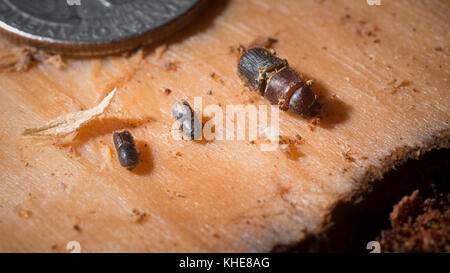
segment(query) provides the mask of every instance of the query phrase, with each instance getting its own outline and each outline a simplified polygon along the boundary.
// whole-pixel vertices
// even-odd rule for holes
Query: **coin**
[[[25,43],[51,52],[69,55],[87,56],[109,54],[135,48],[164,38],[180,29],[196,18],[201,7],[207,0],[38,0],[0,0],[0,32],[15,42]]]

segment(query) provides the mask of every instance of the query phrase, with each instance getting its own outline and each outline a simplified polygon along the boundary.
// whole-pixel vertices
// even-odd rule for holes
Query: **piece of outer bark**
[[[129,57],[115,56],[93,59],[67,59],[67,68],[61,71],[50,66],[37,65],[25,72],[0,73],[0,142],[2,149],[0,156],[0,251],[64,251],[68,241],[79,241],[83,252],[97,251],[270,251],[275,245],[297,244],[309,235],[322,232],[334,207],[344,201],[356,202],[367,194],[374,180],[410,157],[416,157],[431,149],[449,146],[448,44],[449,4],[445,1],[383,1],[382,6],[369,6],[363,1],[302,1],[286,0],[282,6],[276,1],[215,1],[198,22],[184,32],[165,41],[167,51],[159,61],[149,47],[144,54],[134,54]],[[236,72],[236,55],[228,53],[230,46],[245,44],[261,35],[278,38],[276,49],[279,55],[288,58],[290,66],[308,79],[314,79],[313,87],[323,105],[323,120],[314,130],[310,130],[308,121],[287,112],[280,112],[281,135],[292,137],[300,134],[305,141],[299,148],[301,155],[293,161],[281,151],[265,152],[246,141],[216,141],[201,143],[174,140],[171,136],[172,120],[170,109],[173,103],[181,99],[203,96],[203,107],[216,102],[224,106],[254,100],[256,105],[269,103],[257,94],[246,91]],[[90,108],[113,87],[122,89],[101,119],[89,123],[68,146],[55,140],[40,141],[18,137],[23,129],[47,121],[59,114]],[[145,141],[136,143],[143,159],[133,173],[106,161],[116,160],[111,141],[112,132],[132,127],[136,138]],[[394,94],[387,89],[392,79],[406,82]],[[176,71],[166,71],[163,64],[175,60],[180,64]],[[137,223],[132,212],[136,209],[146,214],[146,221]],[[19,217],[20,211],[31,211],[28,218]],[[214,96],[204,96],[204,90],[214,90]],[[175,90],[169,97],[160,88]],[[219,77],[208,77],[212,72]]]

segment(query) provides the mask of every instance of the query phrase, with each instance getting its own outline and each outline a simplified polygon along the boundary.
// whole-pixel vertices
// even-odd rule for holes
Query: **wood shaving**
[[[278,41],[277,39],[270,37],[265,37],[259,36],[245,46],[241,44],[240,44],[236,46],[230,46],[229,49],[229,53],[233,54],[236,53],[240,57],[243,53],[252,48],[258,48],[260,47],[265,48],[271,50],[272,54],[275,54],[275,51],[272,51],[274,46]]]
[[[22,135],[27,136],[58,136],[65,135],[71,133],[75,131],[97,117],[104,112],[111,102],[117,90],[118,89],[114,89],[97,105],[89,109],[84,111],[80,111],[61,116],[47,123],[42,126],[34,128],[25,129]]]
[[[82,231],[81,227],[77,224],[76,223],[73,227],[75,231],[76,230],[78,232],[82,232]]]
[[[0,56],[0,69],[7,71],[16,71],[20,72],[28,70],[32,59],[32,55],[36,53],[36,49],[27,47],[21,48],[14,48],[12,51]]]
[[[288,158],[292,160],[296,160],[301,156],[301,152],[299,151],[297,146],[303,144],[303,141],[298,139],[294,139],[290,137],[286,136],[279,136],[279,146],[280,150],[284,152],[284,153],[287,157]]]
[[[364,21],[360,21],[360,24],[364,26],[360,29],[360,34],[364,35],[365,36],[372,37],[370,36],[375,36],[375,34],[379,29],[378,27],[370,23]]]
[[[405,80],[397,79],[391,79],[387,84],[387,85],[385,88],[389,93],[394,94],[400,89],[407,87],[411,83]]]
[[[177,71],[178,69],[178,64],[180,64],[176,61],[171,61],[169,62],[164,64],[164,69],[167,71]]]
[[[236,52],[238,56],[240,56],[247,50],[245,46],[241,44],[237,45],[239,46],[230,46],[229,49],[229,53],[231,54],[235,54]]]
[[[316,117],[311,120],[311,124],[315,126],[319,125],[321,121],[321,118],[320,117]]]
[[[30,210],[20,210],[18,213],[21,218],[27,219],[31,217],[32,213]]]
[[[40,62],[45,64],[49,64],[55,67],[60,70],[64,69],[66,66],[61,56],[59,55],[52,55],[45,52],[46,51],[39,50],[33,47],[8,47],[0,57],[0,70],[11,71],[23,72],[28,70],[31,66],[33,62]]]
[[[141,223],[145,221],[148,215],[145,211],[141,211],[137,209],[133,209],[132,214],[136,217],[135,220],[136,223]]]
[[[247,45],[247,49],[256,48],[256,47],[260,48],[260,47],[269,49],[273,49],[274,44],[278,42],[278,40],[274,38],[268,37],[257,37],[256,39],[251,42]]]
[[[351,150],[348,150],[342,153],[342,154],[345,160],[349,161],[350,162],[354,162],[355,160],[355,158],[354,158],[352,153]]]
[[[60,70],[62,70],[66,68],[66,65],[63,60],[61,56],[62,55],[53,55],[43,61],[46,64],[50,64],[56,68]]]
[[[222,84],[224,84],[224,80],[222,79],[221,78],[219,75],[214,72],[213,71],[210,75],[210,77],[216,81],[218,81]]]
[[[168,47],[166,44],[164,44],[160,46],[155,49],[155,53],[157,61],[158,60],[160,60],[165,52],[167,51]]]

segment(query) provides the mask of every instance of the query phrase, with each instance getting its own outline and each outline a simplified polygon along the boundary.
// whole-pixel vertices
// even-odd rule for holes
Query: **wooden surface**
[[[236,1],[213,1],[196,23],[165,42],[167,49],[159,59],[155,51],[163,42],[127,56],[77,59],[64,58],[67,68],[60,70],[51,65],[40,63],[23,72],[1,72],[0,77],[0,217],[0,251],[64,251],[68,241],[79,241],[83,251],[270,251],[275,245],[299,243],[306,235],[321,232],[329,214],[337,203],[351,200],[368,190],[369,183],[408,157],[415,157],[432,148],[448,147],[450,112],[449,78],[450,6],[448,1],[382,1],[382,6],[368,6],[365,1],[261,0]],[[291,138],[298,134],[305,140],[294,157],[285,155],[283,151],[263,152],[248,141],[216,141],[201,143],[174,140],[169,134],[173,122],[169,108],[180,98],[192,103],[194,95],[203,97],[203,104],[267,104],[266,100],[247,90],[236,73],[237,55],[230,52],[230,47],[248,43],[259,36],[277,38],[275,48],[280,56],[287,58],[292,67],[314,82],[313,86],[324,106],[324,120],[311,131],[309,121],[288,113],[280,113],[281,135]],[[37,126],[60,115],[90,107],[100,101],[114,87],[120,88],[111,105],[101,117],[84,128],[72,139],[41,139],[20,137],[23,128]],[[144,160],[133,173],[119,167],[112,142],[112,132],[126,128],[133,132]],[[164,64],[171,61],[177,64],[176,71],[165,69]],[[169,96],[162,91],[167,87],[173,91]],[[5,53],[12,48],[5,46],[1,50]]]

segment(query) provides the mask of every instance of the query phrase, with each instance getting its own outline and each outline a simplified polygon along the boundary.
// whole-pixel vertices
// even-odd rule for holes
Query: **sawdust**
[[[66,69],[66,65],[60,55],[53,55],[41,50],[31,47],[26,46],[24,47],[12,47],[4,46],[2,51],[2,55],[0,55],[0,70],[7,71],[25,72],[31,68],[33,64],[40,63],[47,64],[51,65],[60,70]]]

